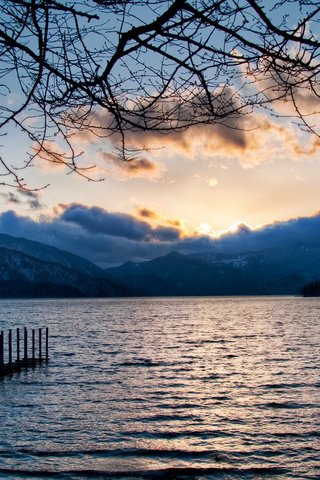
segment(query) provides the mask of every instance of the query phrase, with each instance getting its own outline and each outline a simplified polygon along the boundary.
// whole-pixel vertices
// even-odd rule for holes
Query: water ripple
[[[5,378],[0,383],[0,478],[25,479],[37,478],[74,480],[91,478],[130,479],[190,479],[194,480],[229,479],[320,479],[319,379],[320,351],[319,301],[295,298],[257,298],[189,298],[66,300],[24,300],[2,301],[0,311],[0,328],[5,330],[21,326],[21,320],[31,328],[39,326],[39,319],[44,319],[50,330],[50,361],[48,365]]]

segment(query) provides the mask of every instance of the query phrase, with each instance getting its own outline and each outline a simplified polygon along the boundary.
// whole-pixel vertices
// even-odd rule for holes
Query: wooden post
[[[20,331],[18,327],[17,329],[16,345],[17,349],[17,363],[19,366],[20,362]]]
[[[0,336],[0,369],[2,369],[4,364],[4,335],[3,331],[1,331]]]
[[[8,338],[8,361],[10,367],[12,364],[12,329],[9,329]]]
[[[48,331],[48,327],[46,327],[46,362],[48,362],[48,360],[49,356],[48,355],[49,349],[48,336],[49,338]]]
[[[27,329],[28,328],[24,327],[24,360],[27,361],[28,357],[28,336]]]
[[[42,330],[43,329],[39,328],[39,359],[41,363],[42,357]]]
[[[37,330],[32,328],[31,337],[26,326],[24,327],[23,338],[19,328],[16,328],[16,344],[14,344],[14,334],[13,329],[9,329],[8,336],[4,331],[0,330],[0,378],[11,373],[21,371],[22,368],[35,367],[38,363],[49,362],[49,331],[48,327],[39,328],[38,348],[37,345]],[[5,335],[8,340],[8,351],[6,351]],[[14,354],[14,349],[16,349],[16,360]],[[23,341],[23,347],[20,345]],[[22,353],[20,348],[23,348]],[[45,334],[43,331],[45,328]]]
[[[35,361],[35,329],[32,329],[32,360],[34,364]]]

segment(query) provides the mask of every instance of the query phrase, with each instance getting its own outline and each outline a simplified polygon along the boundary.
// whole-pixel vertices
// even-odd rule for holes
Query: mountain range
[[[0,234],[0,297],[88,297],[122,296],[128,294],[127,290],[113,281],[109,280],[102,269],[81,257],[45,244],[7,235]]]
[[[258,252],[246,252],[239,254],[224,254],[210,253],[183,255],[174,252],[164,257],[157,258],[148,262],[138,263],[126,263],[119,267],[106,270],[108,277],[131,289],[135,295],[276,295],[299,294],[303,285],[319,277],[320,269],[320,248],[314,246],[298,245],[294,247],[279,249],[269,249]]]
[[[0,297],[61,297],[138,296],[249,295],[276,295],[299,294],[304,284],[320,279],[320,246],[310,244],[298,244],[292,247],[283,246],[283,248],[267,249],[256,252],[245,252],[234,254],[228,254],[208,252],[185,255],[175,252],[152,260],[138,263],[128,262],[118,267],[109,268],[104,270],[85,259],[71,253],[37,242],[2,234],[0,234]]]

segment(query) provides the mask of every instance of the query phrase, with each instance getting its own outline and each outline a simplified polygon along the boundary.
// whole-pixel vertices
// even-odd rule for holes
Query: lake
[[[320,479],[320,320],[320,299],[280,297],[194,298],[71,299],[65,300],[0,300],[0,328],[49,326],[50,335],[50,363],[0,379],[0,478],[23,479],[159,479]]]

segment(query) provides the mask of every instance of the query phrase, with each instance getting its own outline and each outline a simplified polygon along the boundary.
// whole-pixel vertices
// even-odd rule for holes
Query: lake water
[[[50,363],[0,380],[0,478],[82,479],[86,478],[127,479],[320,479],[320,320],[320,299],[251,297],[247,298],[178,298],[50,300],[2,300],[0,304],[0,328],[46,326],[50,328]]]

